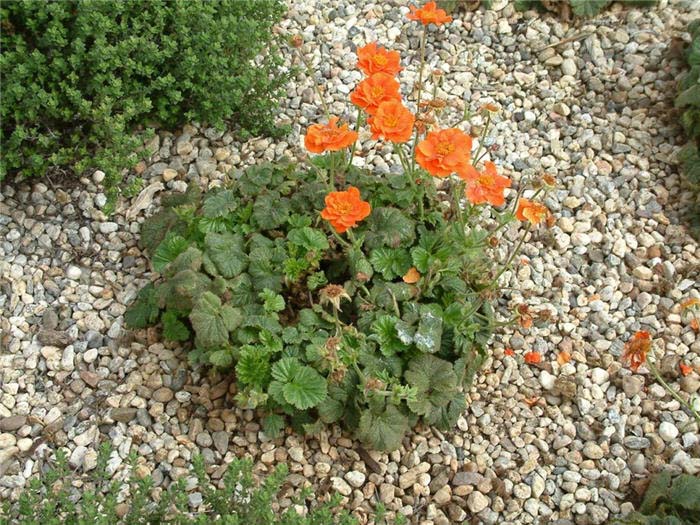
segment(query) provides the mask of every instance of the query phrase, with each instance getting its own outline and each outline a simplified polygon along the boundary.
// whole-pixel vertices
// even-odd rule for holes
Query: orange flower
[[[338,233],[342,233],[355,226],[360,221],[364,219],[370,214],[371,208],[369,203],[361,200],[359,190],[351,185],[346,191],[332,192],[325,197],[326,208],[321,213],[322,218],[329,221]]]
[[[472,144],[472,138],[456,128],[448,128],[448,129],[432,131],[416,146],[416,162],[432,175],[438,177],[446,177],[453,173],[466,173],[470,166],[469,162]]]
[[[420,278],[420,274],[415,267],[411,267],[406,273],[403,277],[403,281],[409,284],[413,284],[417,282]]]
[[[494,206],[502,206],[505,202],[504,190],[512,185],[510,179],[497,173],[495,164],[487,160],[484,164],[485,168],[483,172],[478,172],[472,165],[459,176],[467,182],[465,194],[470,203],[475,205],[487,202]]]
[[[444,9],[438,9],[435,0],[427,3],[421,8],[417,8],[413,5],[410,7],[411,11],[406,17],[410,20],[420,21],[423,25],[427,25],[433,23],[438,26],[444,23],[452,22],[452,17],[448,15]]]
[[[354,104],[363,109],[370,115],[374,115],[382,102],[390,100],[400,100],[400,84],[389,74],[380,72],[372,75],[358,84],[354,91],[350,94],[350,99]]]
[[[521,221],[528,221],[535,225],[540,223],[549,217],[550,213],[547,207],[542,204],[534,202],[522,197],[518,203],[516,214],[517,219]]]
[[[331,117],[328,124],[317,124],[311,125],[308,129],[304,140],[306,149],[313,153],[322,153],[326,151],[336,151],[341,150],[350,146],[355,142],[358,136],[357,132],[350,130],[347,124],[340,126],[337,125],[339,117]]]
[[[645,331],[638,331],[633,335],[625,345],[622,357],[623,362],[628,362],[632,371],[636,372],[640,366],[646,362],[646,357],[652,346],[652,341],[649,332]]]
[[[411,136],[415,119],[414,115],[402,104],[400,100],[390,100],[381,103],[373,116],[367,119],[373,134],[371,138],[376,139],[380,137],[395,143],[402,143],[408,141]]]
[[[379,45],[378,47],[376,42],[372,42],[357,50],[358,60],[357,67],[368,75],[380,72],[395,75],[402,69],[400,65],[400,54],[396,51],[389,51]]]
[[[691,373],[693,369],[692,366],[686,364],[682,362],[680,362],[679,366],[681,374],[685,377]]]
[[[535,351],[529,351],[531,352],[527,352],[524,356],[524,359],[527,364],[536,364],[541,362],[541,355],[539,352]]]
[[[507,356],[513,356],[514,354],[514,352],[512,348],[505,348],[504,353]]]

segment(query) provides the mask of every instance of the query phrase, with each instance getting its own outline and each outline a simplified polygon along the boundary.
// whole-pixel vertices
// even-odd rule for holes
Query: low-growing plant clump
[[[170,0],[104,2],[100,0],[67,0],[56,2],[17,0],[0,5],[0,73],[4,81],[0,101],[2,159],[0,163],[0,181],[8,174],[42,176],[50,169],[79,173],[97,166],[104,171],[113,201],[123,169],[132,167],[137,161],[135,151],[145,140],[137,131],[157,125],[171,128],[192,120],[220,127],[232,116],[243,134],[275,133],[274,117],[275,100],[288,77],[281,69],[282,59],[276,48],[272,28],[284,13],[283,3],[277,0],[236,1]]]
[[[131,476],[124,482],[113,480],[107,466],[111,451],[109,444],[101,447],[95,469],[86,474],[79,475],[70,471],[66,455],[62,450],[57,451],[55,463],[39,476],[31,480],[16,503],[4,502],[0,509],[0,523],[23,525],[114,525],[118,523],[126,525],[208,525],[212,523],[231,525],[257,524],[262,525],[356,525],[357,521],[347,511],[339,509],[340,497],[336,493],[325,503],[312,502],[315,498],[308,487],[292,500],[299,508],[289,507],[280,512],[276,506],[288,473],[287,465],[282,464],[258,482],[253,472],[253,463],[248,459],[236,459],[229,464],[217,487],[213,486],[201,457],[197,456],[193,459],[192,476],[197,479],[197,491],[201,496],[201,503],[193,506],[183,477],[174,481],[164,490],[160,490],[156,501],[152,496],[155,486],[151,476],[138,476],[136,455],[130,456]]]
[[[665,471],[658,474],[653,478],[646,491],[642,502],[638,510],[629,514],[623,518],[614,519],[610,525],[695,525],[700,524],[700,477],[684,474],[674,478],[670,472]]]
[[[487,344],[498,322],[492,305],[499,296],[498,278],[509,269],[530,229],[553,219],[538,197],[555,181],[544,175],[538,189],[524,199],[522,184],[514,198],[506,200],[506,190],[513,184],[487,156],[494,151],[489,132],[499,108],[487,103],[474,114],[449,115],[447,101],[436,96],[442,76],[439,70],[424,76],[426,25],[449,23],[450,17],[431,1],[420,9],[413,8],[408,18],[422,22],[421,65],[412,111],[404,104],[396,77],[401,69],[399,54],[371,42],[358,50],[358,66],[366,75],[349,98],[359,109],[355,131],[327,112],[327,122],[310,126],[305,137],[306,150],[317,155],[305,166],[286,161],[249,168],[225,186],[203,194],[195,187],[162,200],[163,209],[143,224],[140,241],[160,277],[144,288],[124,318],[135,329],[161,322],[165,339],[192,343],[191,361],[235,371],[238,404],[262,412],[264,432],[275,437],[290,423],[296,430],[313,433],[326,424],[340,423],[375,450],[398,449],[407,430],[419,422],[450,430],[465,409],[464,391],[487,356]],[[373,139],[394,149],[398,162],[391,174],[382,176],[354,166],[353,157],[365,118]],[[500,235],[515,218],[526,224],[521,240],[505,254],[496,258]],[[515,314],[526,325],[533,322],[525,304]],[[469,119],[474,137],[459,128]]]
[[[681,79],[679,85],[679,93],[674,104],[681,112],[680,121],[690,142],[679,152],[679,159],[686,182],[695,195],[695,203],[690,206],[689,215],[691,226],[697,235],[700,235],[700,20],[696,20],[688,27],[691,37],[691,41],[685,53],[689,70]]]

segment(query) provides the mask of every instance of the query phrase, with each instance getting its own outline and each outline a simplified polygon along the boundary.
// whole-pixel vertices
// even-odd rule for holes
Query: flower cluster
[[[405,174],[414,185],[422,176],[414,167],[416,163],[429,176],[445,179],[456,175],[459,180],[456,185],[470,204],[476,206],[487,204],[496,207],[505,206],[506,190],[512,186],[510,178],[499,173],[495,163],[486,159],[482,163],[484,136],[480,136],[478,152],[472,156],[474,138],[457,127],[440,127],[434,119],[413,113],[402,100],[400,84],[395,77],[402,71],[400,54],[372,42],[357,50],[357,66],[365,75],[350,95],[350,101],[365,114],[372,139],[392,143],[402,161]],[[352,147],[354,152],[362,119],[361,113],[358,117],[356,131],[349,130],[347,124],[338,127],[338,117],[330,116],[327,125],[315,124],[309,127],[305,140],[305,147],[312,153],[335,152]],[[514,214],[517,219],[535,225],[552,220],[549,210],[542,204],[531,199],[519,198]],[[439,26],[453,20],[434,2],[429,2],[420,8],[412,5],[408,18],[426,26],[432,24]],[[335,211],[328,205],[321,215],[340,233],[344,233],[364,218],[357,214],[352,215],[353,221],[339,222]],[[421,102],[422,81],[419,80],[417,106],[419,112],[424,107],[443,108],[446,101],[437,98]],[[499,109],[493,104],[486,104],[479,109],[489,120]],[[413,146],[406,151],[401,147],[413,138]],[[422,57],[420,76],[422,78],[424,57]],[[415,163],[408,158],[412,153]]]

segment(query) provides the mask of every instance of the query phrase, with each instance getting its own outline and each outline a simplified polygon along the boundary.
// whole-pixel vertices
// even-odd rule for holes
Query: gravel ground
[[[679,210],[690,197],[682,193],[673,156],[682,140],[670,107],[682,63],[672,49],[693,15],[692,2],[661,3],[654,11],[614,10],[572,26],[547,16],[517,13],[503,1],[495,1],[495,10],[459,14],[452,24],[431,33],[427,49],[430,66],[448,72],[443,90],[473,109],[490,100],[503,107],[496,126],[494,159],[517,181],[546,171],[556,175],[561,185],[546,201],[558,218],[555,226],[534,235],[524,247],[522,264],[503,278],[510,281],[503,307],[523,303],[553,312],[551,324],[495,336],[492,355],[469,396],[469,408],[450,434],[422,427],[406,439],[402,449],[389,455],[367,452],[336,427],[317,438],[266,439],[253,412],[235,408],[230,377],[190,368],[181,349],[161,343],[156,329],[133,334],[121,328],[124,310],[151,273],[136,244],[140,222],[157,208],[161,189],[184,190],[187,181],[216,186],[229,169],[284,154],[301,155],[300,132],[322,117],[309,77],[301,73],[290,85],[281,111],[294,130],[287,142],[259,139],[243,144],[224,134],[192,124],[175,135],[163,134],[148,145],[149,156],[133,173],[146,179],[147,191],[106,218],[100,171],[73,187],[54,187],[48,182],[7,186],[0,197],[0,499],[13,498],[59,447],[67,449],[73,469],[94,469],[97,443],[109,440],[115,448],[108,469],[123,477],[128,451],[138,450],[140,472],[153,475],[157,488],[186,473],[193,453],[200,452],[217,477],[232,456],[253,455],[261,472],[281,461],[291,464],[291,491],[309,481],[321,495],[337,490],[364,523],[377,499],[419,524],[478,523],[600,524],[630,509],[637,482],[662,468],[700,473],[699,430],[668,394],[644,373],[632,375],[618,363],[624,340],[638,328],[651,331],[668,357],[664,363],[672,385],[688,395],[700,389],[700,337],[679,314],[681,300],[700,296],[700,250],[679,221]],[[390,2],[306,1],[293,3],[281,30],[305,35],[304,52],[313,63],[332,111],[355,120],[346,96],[361,76],[354,68],[356,47],[374,39],[403,53],[403,90],[417,79],[416,60],[405,51],[418,48],[418,27],[405,21],[406,8]],[[371,141],[364,140],[366,155],[356,160],[385,172],[395,165],[388,148],[368,151]],[[545,358],[538,367],[522,363],[522,353],[538,350]],[[678,377],[678,359],[696,368],[687,377]],[[560,366],[556,358],[559,351],[570,352],[572,361]],[[193,482],[190,501],[195,507],[201,498]]]

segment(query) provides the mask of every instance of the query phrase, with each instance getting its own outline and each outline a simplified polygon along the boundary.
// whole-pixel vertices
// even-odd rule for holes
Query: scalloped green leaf
[[[216,266],[223,277],[228,278],[232,278],[242,273],[246,268],[248,261],[243,248],[243,236],[226,232],[224,233],[207,233],[205,239],[206,252]]]

